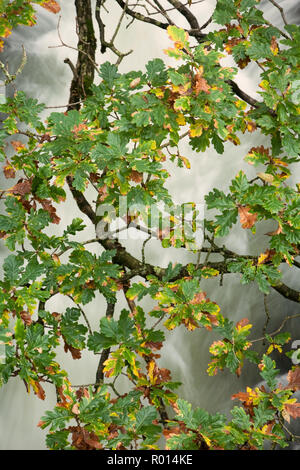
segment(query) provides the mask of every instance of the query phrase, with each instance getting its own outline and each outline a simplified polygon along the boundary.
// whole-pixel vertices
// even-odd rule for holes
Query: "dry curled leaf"
[[[134,88],[140,83],[141,79],[142,78],[138,77],[134,79],[130,82],[130,85],[129,85],[132,90]]]
[[[143,180],[143,174],[135,170],[132,170],[130,174],[130,179],[135,182],[137,183],[141,183]]]
[[[269,183],[271,184],[274,180],[274,176],[268,173],[260,172],[256,174],[258,175],[257,176],[262,180],[265,182]]]
[[[46,199],[42,199],[44,200],[39,200],[44,210],[48,212],[50,216],[52,223],[59,224],[60,220],[61,220],[60,217],[57,216],[55,207],[53,207],[50,201]]]
[[[295,419],[300,417],[300,403],[290,403],[284,405],[284,409],[285,413],[283,413],[284,417],[285,420],[289,422],[290,422],[289,416]]]
[[[246,229],[248,228],[252,228],[255,223],[257,219],[257,214],[254,214],[250,213],[250,208],[247,206],[240,206],[238,209],[240,220],[240,222],[242,226],[242,228]]]
[[[288,380],[288,388],[290,388],[294,390],[295,391],[300,390],[300,368],[299,366],[292,370],[289,371],[287,376]]]
[[[22,196],[31,192],[32,183],[28,180],[21,180],[8,191],[14,193],[12,194],[17,194]]]
[[[80,414],[79,405],[78,403],[75,403],[72,408],[72,413],[76,415],[79,415]]]
[[[196,74],[195,77],[195,93],[197,97],[201,91],[206,92],[204,93],[208,94],[210,93],[209,89],[210,87],[207,82],[206,79],[201,76],[201,74]]]
[[[50,0],[45,2],[44,3],[40,5],[48,11],[55,14],[58,13],[61,9],[60,5],[54,0]]]
[[[238,329],[240,326],[241,328],[249,324],[249,322],[248,318],[244,318],[242,319],[236,323],[236,328]]]
[[[64,351],[66,352],[70,351],[71,355],[74,360],[82,358],[81,357],[81,351],[79,349],[72,346],[66,343],[66,340],[64,346]]]

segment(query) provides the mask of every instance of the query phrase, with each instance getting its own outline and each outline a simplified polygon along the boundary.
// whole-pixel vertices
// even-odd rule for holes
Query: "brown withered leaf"
[[[70,398],[69,397],[64,395],[64,391],[63,387],[58,387],[57,389],[61,402],[60,400],[60,405],[65,408],[68,408],[69,404],[68,399],[70,402]]]
[[[150,341],[145,343],[145,347],[156,350],[160,350],[162,348],[163,344],[162,342],[158,342]]]
[[[162,381],[163,382],[167,382],[171,381],[171,374],[170,370],[165,368],[161,368],[160,370],[159,368],[159,374]]]
[[[46,141],[49,142],[51,141],[51,137],[49,132],[47,132],[41,136],[40,139],[40,143],[42,143]]]
[[[48,11],[55,14],[59,12],[61,9],[60,5],[54,0],[48,0],[40,5]]]
[[[12,194],[17,194],[22,196],[31,192],[32,183],[28,180],[19,180],[17,184],[12,187],[9,191],[10,192],[14,193]]]
[[[206,79],[201,76],[201,74],[196,74],[195,77],[195,93],[197,97],[201,91],[205,92],[206,94],[210,94],[210,90],[209,92],[210,87],[207,82]]]
[[[16,172],[14,168],[8,163],[8,164],[4,166],[3,171],[5,178],[9,179],[10,178],[15,178],[16,174]]]
[[[100,443],[97,436],[94,432],[90,432],[80,426],[72,426],[68,428],[72,433],[72,445],[78,449],[79,450],[90,450],[99,449],[99,450],[103,449],[103,447]]]
[[[249,396],[249,394],[245,392],[239,392],[237,393],[232,395],[231,398],[232,400],[237,399],[243,402],[246,402],[248,400]]]
[[[56,224],[59,224],[60,220],[61,220],[59,216],[57,216],[56,212],[56,208],[52,205],[50,201],[46,199],[39,199],[39,201],[41,204],[44,210],[48,212],[50,216],[52,222]]]
[[[290,416],[295,419],[300,417],[300,403],[289,403],[291,404],[286,404],[284,405],[284,409],[288,416]],[[289,420],[287,416],[285,416],[285,418],[289,423]]]
[[[64,341],[64,351],[67,353],[69,350],[74,360],[82,358],[81,357],[81,351],[78,349],[66,343],[65,338]]]
[[[141,183],[143,180],[143,174],[135,170],[132,170],[130,174],[130,179],[135,182],[137,183]]]
[[[179,435],[182,433],[181,429],[178,427],[174,427],[170,429],[169,428],[165,428],[163,431],[163,434],[166,439],[168,439],[174,436]]]
[[[22,311],[20,314],[20,316],[23,321],[25,325],[30,326],[32,323],[32,319],[30,314],[26,311]]]
[[[239,206],[238,208],[239,218],[240,216],[240,221],[242,228],[246,229],[248,228],[252,228],[257,219],[257,214],[253,214],[249,212],[250,210],[251,209],[247,206]]]
[[[248,56],[243,59],[240,59],[237,63],[239,68],[242,69],[243,69],[248,65],[251,60]]]
[[[98,188],[99,195],[98,196],[98,200],[99,202],[103,202],[107,196],[108,194],[107,190],[107,186],[105,183],[103,186]]]
[[[94,183],[97,183],[99,181],[100,177],[97,173],[91,172],[89,176],[90,176],[90,180]]]
[[[254,152],[259,153],[263,155],[267,155],[265,156],[269,157],[269,149],[264,147],[263,145],[256,147],[252,147],[249,152],[249,153],[253,153]]]
[[[102,450],[103,448],[103,446],[99,441],[97,437],[94,433],[89,433],[92,434],[96,437],[92,438],[85,438],[85,443],[89,445],[91,449],[95,449]]]
[[[288,388],[290,388],[296,391],[299,390],[300,390],[300,366],[297,366],[294,370],[290,370],[288,373],[287,377],[288,379]]]
[[[29,214],[32,208],[33,208],[35,212],[36,208],[36,204],[34,200],[33,203],[30,202],[23,198],[25,197],[21,196],[20,201],[25,210],[26,210]]]

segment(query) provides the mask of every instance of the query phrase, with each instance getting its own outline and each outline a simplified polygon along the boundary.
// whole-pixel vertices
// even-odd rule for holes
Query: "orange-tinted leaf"
[[[25,148],[25,144],[21,143],[23,142],[17,141],[12,141],[10,142],[13,147],[15,151],[18,151],[24,148]]]
[[[132,90],[134,88],[140,83],[141,79],[142,78],[138,77],[134,79],[130,82],[130,85],[129,85]]]
[[[288,415],[295,419],[300,417],[300,403],[288,403],[290,404],[285,404],[284,407],[285,410]],[[288,419],[287,421],[289,421]]]
[[[299,390],[300,390],[300,368],[299,366],[294,369],[295,370],[290,370],[288,373],[288,387],[296,391]]]
[[[245,392],[238,392],[237,394],[233,394],[231,397],[232,400],[237,399],[243,402],[246,402],[248,400],[249,396],[249,394]]]
[[[73,414],[78,415],[80,414],[79,408],[79,404],[77,403],[75,403],[72,408],[72,412]]]
[[[236,323],[237,330],[240,326],[241,327],[245,326],[249,324],[249,322],[248,318],[244,318],[242,319]]]
[[[36,395],[42,400],[45,400],[45,392],[43,388],[39,382],[36,382],[37,391],[35,391]]]
[[[242,228],[246,229],[248,228],[252,228],[257,218],[257,214],[253,214],[249,212],[250,208],[246,206],[239,206],[238,210],[240,218],[240,222],[242,226]]]
[[[44,3],[40,5],[47,10],[53,13],[58,13],[61,9],[60,5],[54,0],[50,0],[45,2]]]
[[[196,74],[195,77],[195,93],[197,97],[201,91],[206,92],[204,93],[208,94],[210,93],[209,88],[210,90],[210,87],[207,82],[206,79],[201,76],[201,74]]]

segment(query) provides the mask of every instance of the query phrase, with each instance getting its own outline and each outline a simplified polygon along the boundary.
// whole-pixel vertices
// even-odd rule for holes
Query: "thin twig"
[[[145,247],[148,241],[152,238],[151,235],[151,233],[148,238],[144,240],[142,247],[142,263],[144,266],[145,262]]]
[[[89,59],[93,65],[96,70],[98,71],[98,65],[86,51],[80,50],[77,48],[69,45],[64,42],[61,36],[60,31],[60,26],[61,16],[59,16],[58,21],[57,28],[58,36],[60,40],[61,44],[56,46],[48,46],[48,48],[52,48],[65,47],[69,48],[78,52],[79,53],[85,54]]]
[[[267,303],[267,296],[268,295],[264,294],[264,307],[266,316],[266,320],[263,329],[263,337],[265,337],[268,324],[270,320],[270,314]],[[265,339],[263,342],[263,346],[265,343]]]
[[[299,318],[300,316],[300,314],[294,314],[296,315],[291,315],[286,317],[283,321],[278,329],[273,332],[268,334],[270,337],[274,336],[280,332],[284,326],[286,322],[290,320],[295,318]],[[262,337],[257,339],[251,340],[251,343],[255,343],[256,342],[265,340],[265,337]]]
[[[46,109],[50,109],[61,108],[72,106],[79,104],[82,104],[83,102],[84,101],[80,101],[73,103],[69,103],[65,105],[52,106],[48,106],[44,108]],[[66,58],[65,60],[67,60]],[[66,61],[65,63],[67,63]]]
[[[270,2],[271,3],[279,10],[282,18],[285,25],[288,25],[285,15],[284,10],[275,0],[269,0]]]
[[[110,352],[110,348],[105,348],[107,349],[103,349],[100,358],[96,373],[96,378],[94,386],[95,390],[95,392],[102,383],[103,383],[104,379],[104,364],[107,359],[108,359]],[[108,302],[107,305],[106,314],[106,318],[112,318],[114,314],[115,304],[116,303],[112,303]]]
[[[95,14],[96,20],[98,24],[99,32],[101,47],[101,53],[105,53],[107,48],[111,50],[118,58],[116,65],[119,65],[123,59],[125,57],[133,52],[133,50],[123,53],[118,50],[114,44],[114,41],[120,28],[122,22],[125,15],[128,1],[124,4],[122,13],[112,37],[111,41],[106,41],[105,36],[105,26],[102,20],[100,12],[101,12],[101,7],[103,7],[104,1],[102,0],[97,0]]]
[[[93,332],[90,325],[89,321],[84,311],[81,307],[75,300],[71,295],[67,294],[67,295],[75,304],[81,312],[82,315],[85,321],[88,328],[90,334],[91,334],[92,336]]]
[[[5,66],[1,60],[0,63],[0,67],[2,71],[6,77],[6,79],[4,82],[5,85],[7,85],[14,81],[16,79],[17,75],[21,73],[27,61],[27,58],[26,51],[23,45],[22,46],[23,53],[22,57],[21,62],[15,74],[10,74],[8,69],[9,68]]]

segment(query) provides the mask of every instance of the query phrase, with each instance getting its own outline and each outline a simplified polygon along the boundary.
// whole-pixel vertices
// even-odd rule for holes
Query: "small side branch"
[[[108,47],[118,58],[117,65],[119,65],[123,59],[125,57],[133,52],[132,50],[125,53],[123,53],[117,49],[114,43],[115,40],[120,28],[125,15],[128,2],[127,0],[124,6],[122,13],[118,22],[116,28],[110,41],[106,41],[105,36],[105,26],[102,20],[101,15],[101,8],[106,0],[97,0],[96,5],[95,17],[98,24],[99,30],[99,34],[101,46],[101,53],[105,53]]]
[[[17,75],[21,73],[27,61],[27,58],[26,51],[23,45],[22,46],[23,53],[22,57],[21,62],[15,74],[10,74],[7,66],[4,65],[2,61],[0,61],[0,68],[7,79],[4,81],[5,85],[7,85],[14,81],[16,79]]]
[[[104,377],[104,371],[103,373],[104,365],[105,361],[108,359],[110,352],[110,348],[107,348],[102,351],[97,369],[96,374],[96,379],[94,387],[95,387],[95,391],[97,390],[99,386],[103,383]],[[108,303],[107,306],[106,314],[106,318],[112,318],[114,314],[115,304],[113,303]]]
[[[284,10],[275,0],[269,0],[270,2],[271,3],[278,9],[281,15],[283,21],[285,25],[288,25],[285,15]]]

